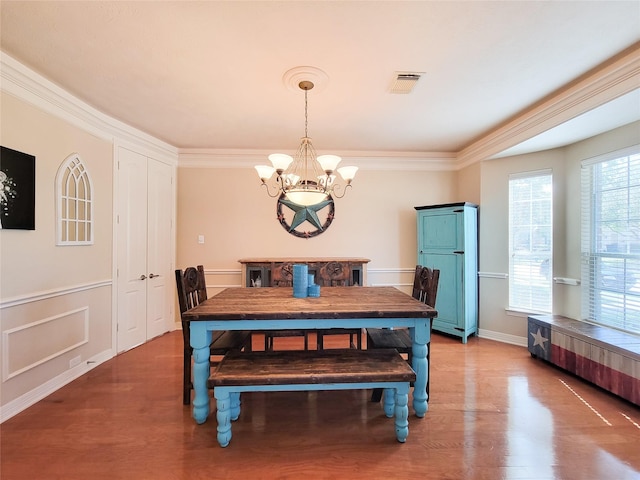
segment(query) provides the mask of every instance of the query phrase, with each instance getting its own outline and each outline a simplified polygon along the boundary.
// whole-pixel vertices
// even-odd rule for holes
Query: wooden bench
[[[338,390],[384,388],[383,410],[388,418],[395,416],[396,439],[403,444],[408,436],[408,396],[410,382],[415,381],[415,372],[395,350],[363,350],[343,349],[318,351],[236,352],[228,353],[213,372],[209,380],[209,386],[213,388],[217,406],[217,438],[220,445],[225,448],[231,440],[231,422],[240,416],[240,393],[258,391],[289,391]]]
[[[633,403],[640,406],[640,336],[627,333],[601,325],[597,325],[557,315],[528,316],[528,349],[533,357],[543,359]]]

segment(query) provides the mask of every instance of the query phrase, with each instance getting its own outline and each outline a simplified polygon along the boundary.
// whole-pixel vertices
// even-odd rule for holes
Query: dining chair
[[[408,328],[388,329],[383,329],[367,328],[367,349],[394,348],[400,353],[407,355],[407,362],[412,366],[412,341]],[[435,308],[439,280],[440,270],[417,265],[415,270],[414,281],[412,292],[412,296],[418,300]],[[427,359],[428,363],[427,378],[427,394],[429,393],[430,365],[430,358],[431,348],[430,341],[427,345]],[[382,390],[374,388],[371,399],[372,402],[379,402],[381,398]]]
[[[341,262],[331,261],[321,267],[318,272],[316,280],[319,286],[343,286],[349,288],[350,282],[350,269]],[[349,348],[356,349],[362,349],[362,329],[348,328],[332,328],[317,330],[317,350],[325,350],[324,340],[324,336],[349,335]]]
[[[183,354],[184,359],[183,370],[183,404],[188,405],[191,399],[192,381],[192,359],[193,349],[190,344],[190,324],[182,319],[182,314],[207,299],[207,294],[204,269],[201,264],[196,267],[188,267],[183,271],[179,269],[175,270],[178,299],[182,323],[184,349]],[[234,350],[251,350],[251,332],[241,331],[218,331],[214,333],[210,347],[210,356],[220,356]]]

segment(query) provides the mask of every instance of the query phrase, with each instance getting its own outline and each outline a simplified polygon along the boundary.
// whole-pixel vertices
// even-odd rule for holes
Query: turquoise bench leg
[[[232,436],[231,427],[232,405],[232,395],[236,395],[239,399],[239,394],[231,392],[221,387],[216,387],[214,390],[214,396],[216,400],[217,411],[216,415],[217,421],[217,439],[222,448],[229,445]],[[238,407],[238,416],[239,414],[239,404]]]
[[[231,421],[235,421],[239,418],[240,412],[240,392],[230,392],[230,398],[231,406],[230,404],[231,412]]]
[[[215,386],[214,391],[214,396],[216,400],[217,411],[216,415],[217,421],[217,440],[221,447],[229,446],[232,436],[232,421],[237,420],[240,414],[240,392],[231,390],[236,389],[243,391],[288,391],[273,385],[263,386],[248,387],[227,387]],[[408,402],[410,382],[394,382],[395,388],[384,388],[384,398],[383,407],[386,417],[394,417],[396,435],[397,441],[404,444],[408,436]],[[384,385],[378,384],[352,384],[339,389],[356,388],[379,388]],[[320,385],[298,385],[290,390],[321,390]]]
[[[397,388],[395,394],[395,426],[397,439],[400,443],[404,443],[408,436],[408,404],[409,382],[407,384]]]
[[[385,388],[383,396],[383,410],[385,414],[388,418],[392,418],[395,413],[395,400],[396,390],[393,388]]]

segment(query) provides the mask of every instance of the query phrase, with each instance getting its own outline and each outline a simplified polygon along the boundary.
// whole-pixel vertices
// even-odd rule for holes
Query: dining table
[[[183,319],[190,322],[190,343],[193,350],[193,384],[194,390],[193,417],[198,424],[204,423],[210,414],[210,396],[208,392],[208,381],[210,374],[210,356],[209,347],[214,331],[234,330],[247,330],[255,332],[273,330],[307,330],[337,328],[395,328],[408,327],[413,343],[412,367],[416,374],[413,390],[412,406],[417,417],[424,417],[428,409],[428,397],[426,389],[428,378],[427,350],[430,343],[431,323],[438,311],[392,286],[354,286],[350,287],[322,287],[320,296],[299,298],[293,296],[292,288],[282,287],[267,287],[253,288],[233,287],[225,289],[183,314]]]

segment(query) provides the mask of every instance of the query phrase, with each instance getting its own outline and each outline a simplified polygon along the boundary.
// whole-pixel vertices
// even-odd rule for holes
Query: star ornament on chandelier
[[[333,199],[330,195],[325,200],[315,204],[307,206],[298,204],[289,200],[284,194],[279,197],[277,204],[277,217],[282,226],[291,234],[301,238],[311,238],[324,232],[332,222],[335,215],[335,209]],[[312,230],[302,230],[298,227],[306,226],[306,222],[315,228]],[[290,221],[286,220],[291,217],[291,213],[293,216]]]

